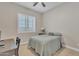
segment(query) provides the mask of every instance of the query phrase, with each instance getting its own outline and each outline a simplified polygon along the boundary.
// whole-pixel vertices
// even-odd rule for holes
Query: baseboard
[[[66,45],[65,46],[65,47],[73,50],[79,52],[79,49]]]

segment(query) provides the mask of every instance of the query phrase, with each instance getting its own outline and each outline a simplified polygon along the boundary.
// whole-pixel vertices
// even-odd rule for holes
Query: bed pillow
[[[56,32],[55,31],[54,36],[61,36],[63,34]]]
[[[55,36],[61,36],[63,34],[56,32],[49,32],[48,35]]]
[[[49,32],[48,35],[53,36],[54,36],[54,33],[53,32]]]

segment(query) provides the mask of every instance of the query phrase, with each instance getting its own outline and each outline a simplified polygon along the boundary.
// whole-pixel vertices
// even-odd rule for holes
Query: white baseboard
[[[77,48],[72,47],[67,45],[65,45],[65,47],[73,50],[79,52],[79,49]]]

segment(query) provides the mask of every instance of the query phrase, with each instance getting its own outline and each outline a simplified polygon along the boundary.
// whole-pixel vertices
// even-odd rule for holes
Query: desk
[[[0,53],[4,53],[11,52],[9,53],[14,52],[14,55],[16,55],[16,50],[17,46],[15,40],[13,39],[7,39],[3,41],[4,45],[5,46],[1,46],[0,49]]]

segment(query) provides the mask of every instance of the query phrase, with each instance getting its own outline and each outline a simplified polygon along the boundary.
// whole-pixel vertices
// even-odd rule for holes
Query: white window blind
[[[29,16],[21,14],[19,14],[18,17],[18,28],[19,32],[35,32],[35,22],[36,24],[35,19],[36,19],[35,16]]]

